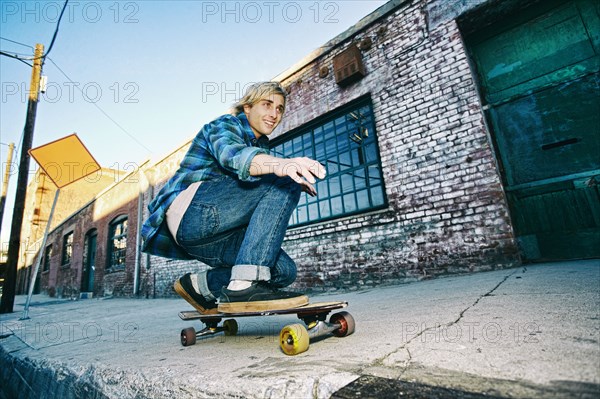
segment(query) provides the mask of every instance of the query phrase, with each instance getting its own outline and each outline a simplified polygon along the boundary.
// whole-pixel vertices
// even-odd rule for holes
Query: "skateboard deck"
[[[329,311],[347,307],[347,302],[335,301],[337,302],[316,302],[294,308],[279,310],[252,311],[248,312],[224,313],[210,314],[206,315],[194,310],[180,312],[179,317],[183,320],[208,320],[216,318],[222,318],[233,317],[237,318],[242,317],[251,317],[277,315],[308,313],[320,313],[329,310]]]
[[[304,321],[305,325],[298,323],[285,326],[279,334],[279,343],[283,352],[288,355],[294,355],[308,350],[310,340],[330,334],[340,337],[344,337],[353,333],[355,328],[355,322],[350,313],[344,311],[333,314],[327,323],[326,319],[329,313],[335,310],[344,308],[348,306],[348,302],[337,301],[333,302],[317,302],[294,308],[279,310],[273,310],[230,313],[221,313],[205,315],[193,310],[180,312],[179,317],[183,320],[200,320],[205,326],[202,330],[198,331],[191,327],[182,330],[180,335],[182,346],[192,346],[198,338],[212,335],[222,332],[227,336],[237,335],[238,327],[235,318],[250,317],[255,317],[296,314],[298,318]]]

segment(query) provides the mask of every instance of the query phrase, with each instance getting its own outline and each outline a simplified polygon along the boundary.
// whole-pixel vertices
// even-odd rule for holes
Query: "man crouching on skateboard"
[[[176,292],[203,314],[286,309],[308,304],[308,297],[300,293],[278,290],[291,284],[296,278],[296,264],[281,248],[290,217],[298,202],[302,191],[315,196],[315,178],[325,178],[326,170],[319,162],[306,158],[283,159],[269,155],[267,138],[279,124],[285,110],[286,92],[277,82],[263,82],[251,86],[229,114],[220,117],[204,126],[193,140],[177,171],[148,206],[150,215],[142,227],[144,242],[143,252],[178,259],[197,259],[210,266],[210,270],[197,274],[186,274],[176,281],[174,287]]]

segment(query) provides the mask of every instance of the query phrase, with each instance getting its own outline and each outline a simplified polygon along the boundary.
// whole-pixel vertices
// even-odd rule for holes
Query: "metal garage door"
[[[600,2],[589,0],[551,1],[501,21],[467,38],[467,44],[477,69],[488,122],[494,141],[508,199],[514,227],[526,260],[544,260],[600,257],[600,111]]]

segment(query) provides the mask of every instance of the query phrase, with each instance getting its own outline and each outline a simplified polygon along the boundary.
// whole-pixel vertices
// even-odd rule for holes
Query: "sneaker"
[[[299,307],[308,304],[309,300],[305,294],[286,291],[281,291],[271,288],[263,282],[253,282],[249,288],[242,290],[230,290],[223,288],[219,300],[218,311],[225,313],[233,313],[256,312],[274,310],[281,310]]]
[[[214,314],[218,313],[216,301],[215,300],[209,301],[201,294],[194,289],[191,279],[191,273],[187,273],[175,282],[174,287],[175,291],[202,314],[208,315],[209,314]]]

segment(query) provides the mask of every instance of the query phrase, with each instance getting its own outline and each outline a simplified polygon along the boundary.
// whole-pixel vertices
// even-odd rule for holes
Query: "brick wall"
[[[66,297],[77,297],[81,289],[85,258],[84,250],[86,235],[94,229],[97,233],[97,244],[94,281],[94,295],[107,295],[131,296],[133,292],[133,285],[136,262],[136,249],[138,197],[144,177],[138,171],[126,176],[109,177],[114,183],[107,187],[85,206],[53,228],[48,237],[47,244],[54,246],[49,270],[40,273],[40,290],[53,296]],[[106,272],[110,225],[119,216],[126,216],[128,221],[126,263],[125,269],[112,272]],[[62,265],[63,237],[73,231],[73,254],[70,262]],[[140,282],[145,280],[145,270],[141,268]],[[43,250],[38,256],[43,255]]]
[[[453,20],[438,24],[434,30],[428,29],[426,3],[410,1],[355,35],[337,44],[336,48],[283,80],[292,90],[282,131],[288,131],[365,94],[371,96],[389,207],[386,211],[290,230],[284,247],[298,263],[299,275],[296,285],[313,289],[352,288],[413,280],[442,274],[478,271],[516,265],[519,260],[500,179],[487,132],[477,91],[458,27]],[[335,83],[333,73],[322,79],[317,75],[321,66],[332,66],[332,58],[351,43],[359,43],[368,36],[374,45],[361,53],[368,76],[348,88],[340,89]]]
[[[295,286],[314,290],[349,289],[415,280],[450,273],[462,273],[514,266],[519,259],[503,192],[474,81],[460,33],[453,16],[444,15],[437,1],[395,1],[384,14],[366,21],[361,29],[351,29],[328,43],[333,49],[309,60],[305,66],[277,77],[290,91],[285,118],[273,138],[300,126],[359,97],[369,95],[372,101],[389,208],[380,211],[289,230],[283,247],[298,262],[299,274]],[[359,44],[367,37],[374,45],[361,53],[367,74],[361,81],[343,89],[336,85],[331,60],[352,43]],[[185,272],[204,269],[200,262],[173,261],[150,257],[156,283],[155,293],[160,296],[172,294],[172,281]],[[435,11],[435,29],[428,28],[429,10]],[[164,162],[161,167],[165,170],[176,167],[176,162]],[[328,75],[321,79],[318,74],[323,67],[330,69]],[[461,3],[461,12],[469,8]],[[173,159],[184,155],[179,151]],[[459,15],[456,6],[451,11]]]

